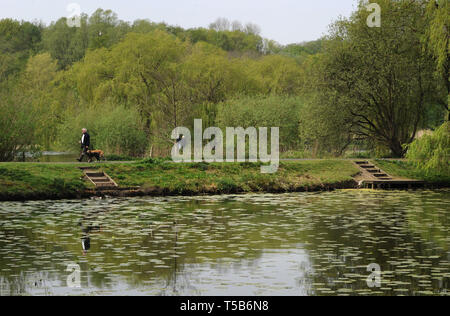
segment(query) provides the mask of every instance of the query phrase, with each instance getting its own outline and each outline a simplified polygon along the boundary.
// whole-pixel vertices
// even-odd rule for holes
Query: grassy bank
[[[106,165],[102,168],[121,186],[138,186],[150,193],[185,194],[255,192],[290,192],[304,190],[314,190],[345,186],[348,187],[353,175],[358,171],[350,162],[337,160],[320,160],[315,161],[283,162],[276,174],[261,174],[260,169],[261,164],[243,163],[221,163],[209,164],[203,163],[177,164],[158,161],[151,163],[143,163],[112,165]]]
[[[335,188],[347,188],[353,185],[352,176],[358,171],[349,161],[337,160],[324,160],[289,162],[282,162],[277,173],[273,174],[260,174],[260,164],[242,163],[233,163],[211,164],[202,163],[180,164],[157,160],[130,163],[118,164],[91,164],[107,172],[122,188],[139,187],[139,192],[143,194],[160,195],[181,195],[262,192],[288,192],[310,190],[323,190]],[[78,168],[79,164],[0,163],[0,200],[11,200],[72,198],[88,196],[92,185],[82,179],[83,174]]]
[[[261,164],[243,163],[217,163],[211,164],[201,163],[179,164],[161,160],[146,160],[128,163],[107,163],[89,165],[107,172],[118,184],[122,190],[129,187],[130,191],[120,191],[125,195],[129,194],[148,195],[182,195],[268,192],[272,193],[327,190],[338,188],[353,188],[355,184],[352,177],[359,171],[350,160],[311,160],[282,162],[277,173],[273,174],[261,174],[260,169]],[[0,167],[0,200],[24,200],[78,198],[92,196],[94,187],[90,182],[83,180],[83,174],[79,167],[83,164],[58,164],[22,163],[2,163]],[[376,165],[393,176],[427,181],[432,184],[443,186],[450,186],[450,175],[425,174],[416,169],[413,165],[403,161],[375,160]]]
[[[76,197],[82,195],[85,190],[92,186],[82,179],[83,173],[75,164],[50,164],[28,163],[7,163],[5,164],[0,164],[0,200],[44,199]]]
[[[418,169],[415,165],[407,161],[397,160],[386,160],[378,159],[373,162],[380,168],[389,174],[396,177],[412,179],[419,180],[423,180],[432,185],[449,187],[450,183],[450,174],[440,174],[431,172],[427,173],[422,170]]]

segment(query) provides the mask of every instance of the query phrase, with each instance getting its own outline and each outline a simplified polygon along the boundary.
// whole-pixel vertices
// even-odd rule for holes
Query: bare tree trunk
[[[396,139],[390,141],[389,147],[393,154],[394,158],[403,158],[406,152],[402,145],[400,141]]]

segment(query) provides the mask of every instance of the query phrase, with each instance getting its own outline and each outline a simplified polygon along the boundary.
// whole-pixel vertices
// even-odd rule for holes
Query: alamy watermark
[[[379,4],[375,3],[370,3],[366,5],[366,10],[372,13],[367,17],[367,26],[371,28],[376,27],[381,27],[381,8]]]
[[[381,286],[381,268],[379,264],[373,263],[367,266],[367,272],[371,272],[366,281],[369,288],[376,288],[374,287],[380,288]]]
[[[246,162],[247,146],[246,140],[248,136],[248,162],[254,162],[271,163],[266,166],[261,166],[261,173],[273,173],[277,172],[279,165],[279,127],[272,127],[270,130],[271,143],[270,144],[270,155],[268,145],[268,127],[250,127],[244,130],[242,127],[226,127],[226,151],[224,156],[224,133],[219,127],[209,127],[203,132],[201,118],[194,121],[194,128],[193,151],[192,150],[192,144],[191,131],[185,127],[178,127],[173,130],[171,136],[173,140],[177,140],[177,143],[173,146],[171,154],[174,162]],[[211,141],[203,147],[203,140]],[[237,152],[235,156],[235,148]]]
[[[67,286],[70,288],[81,288],[81,269],[79,265],[75,263],[69,263],[67,266],[66,271],[71,273],[67,276]]]
[[[67,5],[66,10],[68,13],[66,22],[69,27],[81,27],[81,6],[77,3],[71,3]]]

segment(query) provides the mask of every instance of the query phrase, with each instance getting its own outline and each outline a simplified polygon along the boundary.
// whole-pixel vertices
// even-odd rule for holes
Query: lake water
[[[368,191],[346,190],[324,193],[303,193],[279,195],[257,195],[197,197],[141,198],[23,202],[0,202],[0,295],[237,295],[450,295],[450,191]],[[371,263],[378,265],[382,271],[369,277],[368,267]]]

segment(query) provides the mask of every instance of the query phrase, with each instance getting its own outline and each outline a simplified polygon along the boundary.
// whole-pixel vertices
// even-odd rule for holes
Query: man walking
[[[89,150],[90,144],[90,136],[87,132],[87,130],[88,129],[84,128],[82,130],[82,137],[80,142],[81,146],[82,152],[79,159],[76,159],[80,162],[81,162],[84,156],[87,155],[87,151]]]

